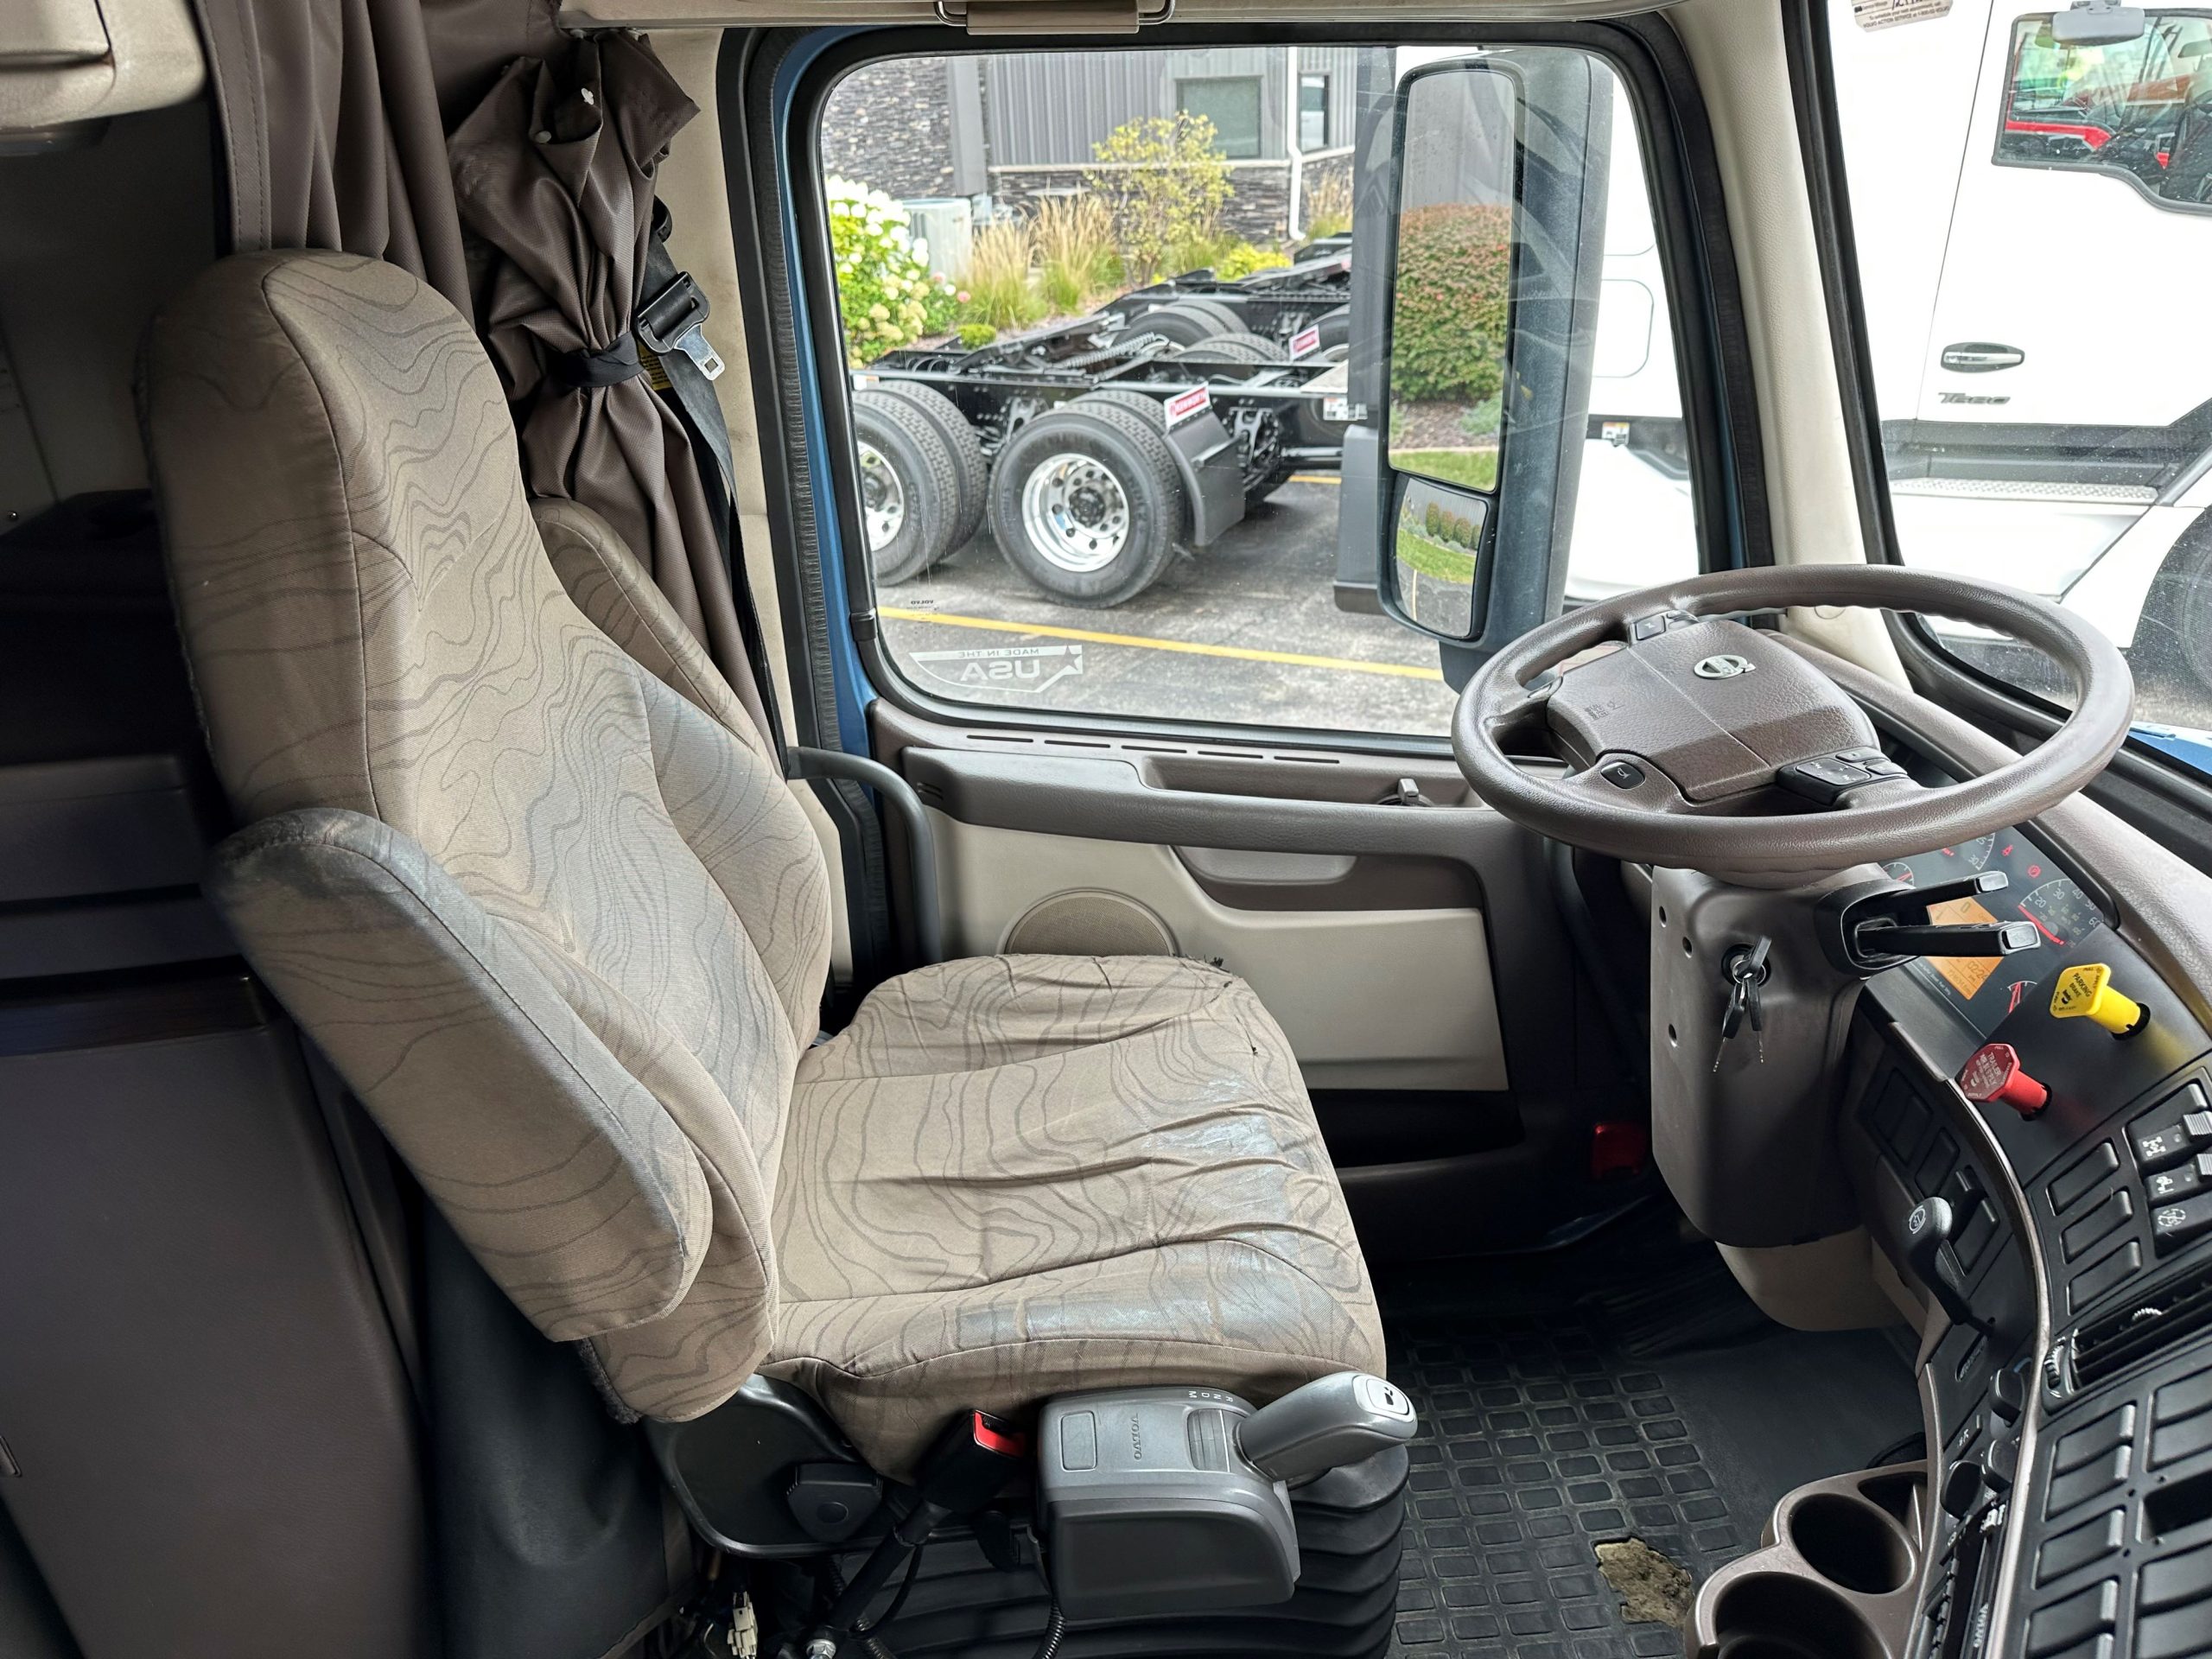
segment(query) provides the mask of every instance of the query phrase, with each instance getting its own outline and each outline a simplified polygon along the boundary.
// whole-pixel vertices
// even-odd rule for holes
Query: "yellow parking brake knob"
[[[2067,969],[2057,980],[2049,1008],[2054,1018],[2088,1018],[2116,1037],[2127,1037],[2139,1030],[2147,1021],[2147,1012],[2138,1003],[2110,985],[2111,969],[2105,963],[2084,963]]]

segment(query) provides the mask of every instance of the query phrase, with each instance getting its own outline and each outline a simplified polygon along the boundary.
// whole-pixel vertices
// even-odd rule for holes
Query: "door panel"
[[[1248,979],[1289,1037],[1316,1103],[1366,1248],[1376,1258],[1443,1255],[1527,1240],[1618,1198],[1589,1179],[1590,1124],[1643,1115],[1641,1090],[1626,1074],[1570,952],[1545,844],[1474,801],[1446,759],[1189,744],[1155,739],[942,725],[879,700],[871,713],[877,757],[903,772],[931,811],[949,949],[977,954],[1021,945],[1025,916],[1051,900],[1051,946],[1085,948],[1085,926],[1142,948],[1217,960]],[[1399,804],[1408,785],[1430,804]]]
[[[962,955],[997,954],[1033,907],[1075,893],[1089,898],[1110,918],[1116,899],[1135,901],[1166,926],[1176,954],[1217,963],[1248,981],[1287,1035],[1310,1089],[1504,1090],[1508,1083],[1483,912],[1475,909],[1319,910],[1230,907],[1208,895],[1175,849],[1147,842],[1109,841],[964,824],[939,811],[932,815],[950,949]],[[1328,861],[1317,855],[1260,854],[1259,858]],[[1203,849],[1199,860],[1231,856]]]

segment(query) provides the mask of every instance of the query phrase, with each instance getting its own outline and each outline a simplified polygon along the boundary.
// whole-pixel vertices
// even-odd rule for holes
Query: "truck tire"
[[[988,468],[977,435],[956,403],[943,392],[920,383],[886,378],[873,389],[906,400],[924,415],[944,441],[952,461],[956,484],[955,505],[944,548],[938,559],[967,545],[978,534],[987,509]]]
[[[1194,296],[1179,300],[1145,312],[1128,325],[1128,333],[1157,334],[1179,346],[1192,346],[1219,335],[1241,332],[1243,321],[1229,308],[1210,300]]]
[[[1107,388],[1086,394],[1061,407],[1071,409],[1109,403],[1135,411],[1149,419],[1159,429],[1165,431],[1165,405],[1147,394],[1132,390]],[[1293,464],[1284,461],[1247,486],[1244,494],[1248,508],[1258,505],[1289,480],[1294,470]]]
[[[1286,359],[1282,346],[1262,336],[1239,330],[1207,338],[1190,349],[1188,353],[1255,365],[1281,363]]]
[[[917,577],[949,549],[952,512],[958,493],[952,452],[936,428],[912,403],[869,389],[855,393],[853,407],[864,527],[877,586],[892,586]]]
[[[1001,448],[992,472],[990,519],[995,537],[1014,567],[1046,594],[1065,603],[1088,608],[1109,607],[1134,597],[1156,581],[1172,560],[1185,513],[1182,487],[1159,419],[1115,402],[1096,401],[1078,409],[1072,402],[1025,423]]]
[[[2187,727],[2212,726],[2212,509],[2208,509],[2181,531],[2150,587],[2138,620],[2135,643],[2127,654],[2139,686],[2138,714],[2160,723]]]

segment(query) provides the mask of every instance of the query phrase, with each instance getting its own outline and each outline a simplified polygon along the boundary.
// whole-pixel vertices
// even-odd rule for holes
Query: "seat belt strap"
[[[785,748],[764,639],[742,560],[736,521],[734,475],[726,421],[713,383],[726,367],[703,334],[710,309],[706,296],[689,273],[677,269],[666,245],[673,223],[665,204],[656,198],[647,243],[643,288],[650,296],[639,305],[633,317],[633,335],[653,359],[648,369],[651,383],[673,402],[695,454],[739,617],[740,631],[771,729],[766,735],[780,759]]]

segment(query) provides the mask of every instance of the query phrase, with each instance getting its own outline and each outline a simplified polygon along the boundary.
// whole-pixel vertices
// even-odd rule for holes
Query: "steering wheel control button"
[[[2034,1118],[2049,1103],[2049,1090],[2024,1071],[2017,1050],[2009,1044],[1992,1042],[1982,1046],[1967,1062],[1958,1076],[1959,1086],[1968,1099],[1979,1103],[2001,1103],[2012,1109],[2024,1119]]]
[[[1630,628],[1631,642],[1640,643],[1676,628],[1690,626],[1698,619],[1679,609],[1670,609],[1634,619]]]
[[[2111,969],[2105,963],[2081,963],[2067,969],[2058,978],[2050,1000],[2050,1013],[2053,1018],[2088,1018],[2118,1039],[2132,1036],[2142,1030],[2149,1020],[2145,1009],[2111,985]]]
[[[1646,774],[1641,767],[1628,760],[1617,760],[1600,768],[1599,775],[1615,787],[1625,790],[1636,789],[1646,780]]]
[[[2159,1205],[2152,1211],[2151,1219],[2156,1248],[2159,1254],[2169,1254],[2212,1230],[2212,1193],[2201,1193],[2178,1203]]]
[[[1777,778],[1782,786],[1825,806],[1834,804],[1845,792],[1873,781],[1872,774],[1858,764],[1834,758],[1790,763],[1777,770]]]

